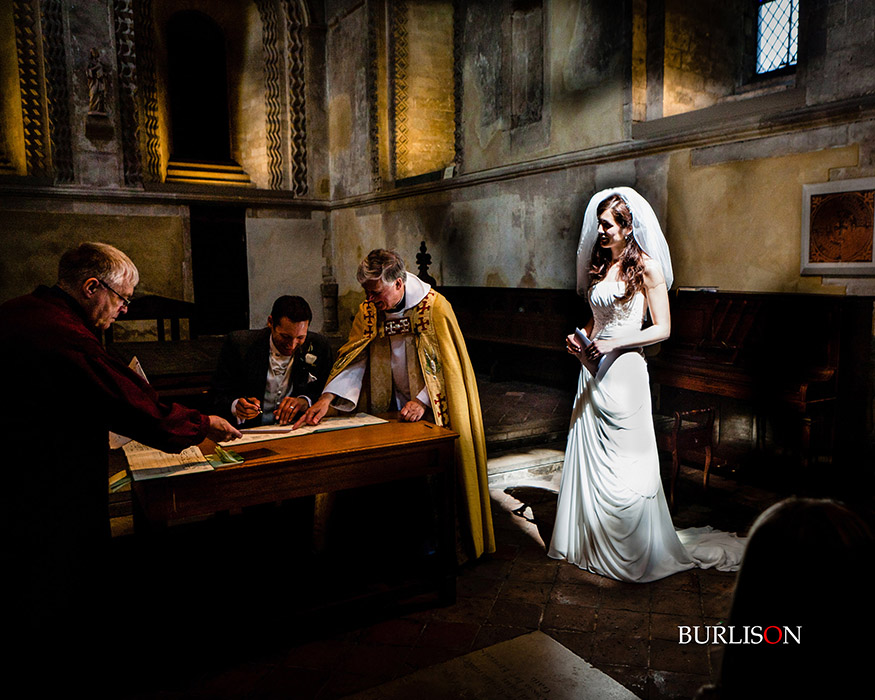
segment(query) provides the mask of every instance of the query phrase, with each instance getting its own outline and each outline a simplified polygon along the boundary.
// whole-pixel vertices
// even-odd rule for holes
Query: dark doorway
[[[225,39],[220,27],[208,16],[196,11],[185,11],[175,14],[169,21],[167,31],[169,99],[171,116],[172,158],[178,160],[225,163],[230,162],[230,130]]]
[[[245,226],[245,208],[193,205],[190,209],[193,286],[197,311],[197,333],[202,334],[223,334],[232,330],[249,328],[248,271]]]

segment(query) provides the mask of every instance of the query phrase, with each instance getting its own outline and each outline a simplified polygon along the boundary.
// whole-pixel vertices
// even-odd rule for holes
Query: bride
[[[597,193],[587,206],[577,255],[578,293],[586,293],[594,315],[584,330],[567,336],[567,350],[581,361],[582,366],[571,420],[549,557],[566,560],[588,571],[623,581],[648,582],[697,566],[731,571],[738,569],[745,540],[705,527],[675,532],[660,480],[657,449],[652,420],[648,372],[641,347],[666,340],[671,332],[668,290],[672,282],[672,268],[667,244],[651,206],[633,188],[619,187]],[[652,324],[641,328],[648,313]]]

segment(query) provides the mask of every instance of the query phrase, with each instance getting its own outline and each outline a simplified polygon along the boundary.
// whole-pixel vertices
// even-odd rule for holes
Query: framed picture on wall
[[[803,185],[801,253],[801,275],[875,276],[875,196],[875,177],[814,184]]]

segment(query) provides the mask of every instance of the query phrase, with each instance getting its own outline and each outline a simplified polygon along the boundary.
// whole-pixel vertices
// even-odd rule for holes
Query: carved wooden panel
[[[409,52],[407,28],[407,2],[400,0],[392,5],[392,52],[394,63],[392,91],[393,108],[393,149],[394,155],[393,174],[395,178],[405,177],[408,164],[408,84]]]
[[[68,183],[73,181],[74,173],[72,150],[70,96],[63,26],[62,4],[61,0],[42,0],[43,59],[45,64],[46,92],[49,115],[50,133],[52,149],[52,160],[56,182]]]
[[[136,185],[142,182],[141,160],[139,146],[139,130],[137,108],[137,84],[136,53],[133,0],[113,0],[113,14],[116,49],[116,60],[119,84],[119,112],[121,127],[121,136],[124,180],[126,185]]]
[[[286,23],[288,38],[288,86],[290,101],[290,132],[292,168],[292,178],[291,189],[296,196],[305,196],[308,191],[306,107],[306,90],[303,34],[304,28],[304,19],[298,0],[286,0]]]
[[[13,4],[13,14],[18,62],[24,137],[26,167],[28,175],[47,176],[51,171],[49,158],[50,144],[48,121],[44,106],[45,98],[39,47],[39,18],[35,2],[27,0],[16,0]]]
[[[453,66],[454,88],[454,149],[455,155],[454,159],[457,169],[461,169],[463,164],[464,134],[462,123],[463,70],[464,31],[466,3],[461,0],[454,0],[453,5]]]
[[[282,95],[283,85],[283,58],[281,33],[283,28],[277,17],[275,2],[271,0],[258,0],[257,5],[262,22],[262,42],[264,54],[265,105],[268,172],[270,189],[283,189],[283,168],[282,129],[283,103]]]
[[[378,35],[380,24],[378,18],[377,2],[368,2],[368,58],[367,85],[369,124],[369,139],[371,174],[371,180],[374,191],[380,191],[382,187],[382,179],[380,175],[380,141],[378,71]]]
[[[156,182],[161,180],[161,158],[158,115],[159,111],[155,57],[155,42],[151,0],[133,0],[134,16],[136,61],[140,117],[139,121],[140,139],[143,161],[142,176],[144,180]]]

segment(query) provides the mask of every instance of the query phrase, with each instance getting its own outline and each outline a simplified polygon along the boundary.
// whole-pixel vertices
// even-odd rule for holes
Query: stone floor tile
[[[497,600],[485,623],[494,626],[500,625],[526,628],[534,630],[539,628],[545,607],[538,604],[505,600]]]
[[[323,640],[317,640],[291,648],[285,656],[284,665],[291,667],[297,667],[318,670],[331,669],[336,667],[350,652],[353,646],[352,642],[334,639],[327,639]]]
[[[402,676],[419,669],[448,661],[459,656],[458,652],[452,649],[441,648],[437,647],[421,647],[417,646],[409,650],[402,671],[399,675]]]
[[[600,596],[600,588],[588,585],[580,585],[557,583],[552,587],[550,598],[551,603],[597,607]]]
[[[548,583],[507,580],[503,586],[499,594],[498,600],[509,600],[539,604],[546,604],[551,596],[552,584]]]
[[[431,619],[435,620],[455,622],[464,622],[482,624],[490,615],[494,602],[494,598],[459,597],[454,605],[435,609],[432,613]]]
[[[710,683],[709,676],[661,671],[651,669],[648,675],[647,691],[644,696],[649,700],[688,700],[693,697],[701,686]]]
[[[521,557],[513,563],[509,576],[509,580],[547,583],[552,584],[556,578],[558,569],[557,562],[546,560],[534,563]]]
[[[699,571],[699,580],[702,593],[713,593],[730,591],[734,590],[737,573],[717,571],[713,569],[707,569]]]
[[[502,561],[511,561],[515,559],[519,553],[520,548],[520,544],[511,543],[502,541],[502,542],[497,543],[495,552],[490,554],[489,557],[491,560]]]
[[[245,693],[245,696],[255,698],[259,700],[283,700],[289,697],[289,689],[294,688],[295,697],[301,700],[310,700],[315,699],[331,678],[331,674],[325,671],[318,671],[309,669],[289,668],[275,668],[258,682],[252,691]]]
[[[480,628],[480,624],[456,622],[433,621],[428,624],[416,645],[418,647],[435,647],[463,652],[469,649]]]
[[[702,606],[705,617],[717,618],[725,621],[729,614],[732,603],[733,592],[730,590],[719,592],[710,592],[702,595]]]
[[[650,588],[639,584],[626,584],[620,587],[612,588],[604,587],[600,589],[599,604],[601,608],[617,609],[649,612],[651,603]]]
[[[362,644],[393,645],[401,645],[412,646],[418,639],[425,625],[424,622],[404,618],[384,621],[365,629],[360,639]]]
[[[376,676],[387,680],[395,677],[402,667],[409,653],[409,646],[395,646],[384,644],[368,644],[358,646],[351,651],[350,655],[343,660],[341,670],[353,674],[358,674]]]
[[[651,590],[681,590],[694,593],[700,592],[700,577],[703,570],[693,569],[693,570],[682,572],[648,584]]]
[[[595,633],[585,632],[575,632],[563,630],[544,630],[547,634],[577,655],[592,664],[593,646],[595,637]]]
[[[550,603],[545,607],[541,629],[546,630],[566,630],[578,632],[594,632],[596,622],[596,608],[584,606],[555,603]]]
[[[631,637],[626,634],[601,634],[597,632],[593,634],[593,640],[591,656],[587,660],[596,666],[607,663],[638,667],[647,667],[649,658],[649,640],[645,637]]]
[[[704,675],[710,677],[710,663],[707,646],[695,644],[681,644],[676,640],[653,639],[651,645],[650,668],[657,670]]]
[[[605,673],[631,691],[639,697],[643,697],[646,692],[648,677],[648,669],[644,666],[631,666],[607,664],[598,664],[599,670]]]
[[[531,633],[531,629],[523,627],[485,624],[481,627],[473,644],[472,650],[478,650],[505,641],[515,638],[522,635]]]
[[[457,595],[459,599],[468,597],[475,598],[485,598],[491,600],[496,599],[503,583],[503,579],[471,575],[473,576],[462,576],[457,579]]]
[[[595,630],[598,635],[623,635],[628,637],[643,638],[649,638],[649,614],[645,612],[602,608],[597,613]]]
[[[317,700],[338,700],[347,696],[374,686],[387,681],[379,676],[356,674],[345,672],[339,672],[331,676],[329,680],[317,695]]]
[[[660,590],[652,592],[651,599],[651,610],[658,613],[683,615],[694,611],[699,612],[702,608],[702,604],[700,596],[696,593],[679,590]]]
[[[593,586],[600,587],[606,586],[610,580],[579,568],[572,564],[561,562],[558,572],[557,581],[563,583],[586,584]]]
[[[205,696],[219,700],[238,698],[246,694],[268,676],[275,668],[259,664],[251,664],[247,663],[214,674],[210,673],[202,677],[198,684],[197,692]]]
[[[700,614],[692,613],[688,615],[682,615],[651,613],[650,618],[650,633],[651,639],[659,639],[678,642],[679,638],[679,626],[689,626],[702,625],[703,621]]]

